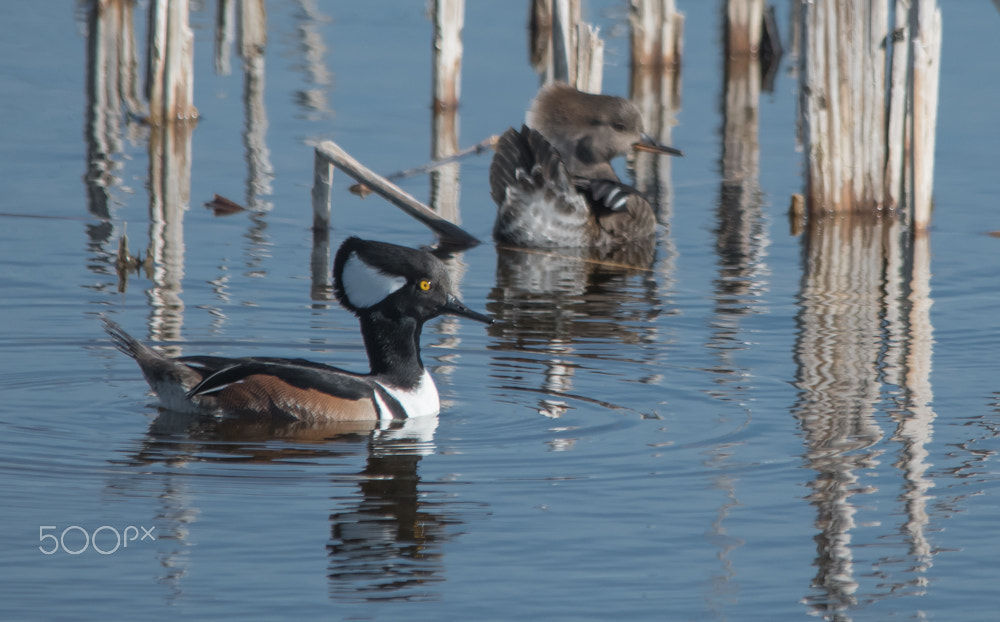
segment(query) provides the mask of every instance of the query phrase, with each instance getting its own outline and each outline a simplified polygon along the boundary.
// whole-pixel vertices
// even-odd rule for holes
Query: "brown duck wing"
[[[301,360],[277,359],[242,359],[208,376],[188,393],[189,398],[212,399],[216,408],[226,414],[240,417],[338,421],[367,420],[402,416],[402,410],[398,403],[367,378],[328,366]]]

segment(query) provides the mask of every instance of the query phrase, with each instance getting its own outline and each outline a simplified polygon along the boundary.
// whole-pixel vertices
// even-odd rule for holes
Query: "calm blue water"
[[[889,223],[872,228],[830,227],[810,245],[788,232],[788,197],[804,188],[795,129],[796,82],[786,57],[773,92],[760,97],[759,200],[734,210],[720,171],[723,81],[719,3],[678,2],[686,17],[682,104],[672,139],[687,155],[671,164],[673,200],[651,270],[624,271],[504,252],[489,241],[494,209],[487,186],[488,154],[461,161],[461,225],[485,242],[452,262],[465,302],[498,318],[493,328],[453,318],[435,321],[424,332],[424,354],[446,403],[439,418],[398,429],[284,430],[212,429],[158,410],[134,363],[112,349],[97,319],[104,313],[144,340],[159,341],[173,353],[296,356],[363,370],[365,361],[354,317],[310,290],[312,143],[333,138],[370,168],[386,173],[424,163],[430,154],[431,30],[423,2],[341,3],[269,1],[266,51],[252,84],[234,50],[227,75],[213,61],[215,3],[195,3],[195,102],[202,116],[192,134],[189,206],[164,230],[151,219],[150,130],[118,113],[95,118],[87,104],[87,23],[84,3],[0,4],[0,182],[4,190],[0,218],[0,616],[4,619],[205,619],[610,620],[989,620],[997,612],[1000,418],[1000,257],[995,206],[1000,13],[988,2],[946,1],[933,230],[915,243]],[[538,82],[527,62],[526,9],[501,3],[468,3],[459,141],[466,147],[519,122]],[[357,199],[341,173],[335,179],[332,246],[351,233],[416,246],[435,241],[423,227],[376,197]],[[589,1],[586,12],[607,40],[604,92],[625,93],[628,87],[627,5]],[[158,258],[153,274],[132,274],[121,293],[113,259],[124,232],[132,251]],[[216,192],[259,211],[217,219],[201,205]],[[426,201],[430,183],[424,175],[400,183]],[[144,42],[146,6],[136,8],[137,39]],[[784,34],[789,7],[777,3]],[[111,125],[95,134],[94,118]]]

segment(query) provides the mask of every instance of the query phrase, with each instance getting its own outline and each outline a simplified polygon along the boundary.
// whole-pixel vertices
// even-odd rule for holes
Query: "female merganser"
[[[631,101],[618,97],[585,93],[563,83],[551,83],[540,90],[529,109],[526,125],[519,130],[510,127],[498,140],[490,170],[491,194],[499,209],[494,227],[494,237],[499,242],[519,247],[615,249],[652,235],[656,225],[653,209],[637,189],[620,181],[610,163],[611,159],[637,149],[682,156],[679,150],[662,145],[643,132],[640,111]]]

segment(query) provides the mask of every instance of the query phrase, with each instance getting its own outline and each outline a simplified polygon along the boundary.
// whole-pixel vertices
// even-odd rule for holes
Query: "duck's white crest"
[[[406,278],[388,275],[368,264],[358,257],[356,253],[352,253],[344,264],[341,275],[341,281],[345,293],[351,305],[358,308],[369,308],[401,288],[406,284]]]

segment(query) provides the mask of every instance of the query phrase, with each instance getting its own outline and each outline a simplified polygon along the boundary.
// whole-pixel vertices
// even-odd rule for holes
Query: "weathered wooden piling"
[[[764,0],[728,0],[726,7],[724,76],[723,143],[722,163],[723,183],[736,188],[740,196],[737,203],[742,206],[753,200],[759,169],[759,102],[761,90],[761,42],[764,7]]]
[[[915,228],[922,229],[928,226],[932,208],[933,177],[942,30],[941,11],[935,0],[917,0],[910,10],[912,41],[912,100],[913,116],[912,120],[913,182],[913,220]]]
[[[573,41],[575,33],[575,25],[581,22],[581,10],[580,0],[550,0],[552,20],[549,40],[551,48],[550,60],[551,64],[546,73],[546,81],[560,81],[569,83],[572,76],[576,76],[575,59],[575,51],[576,47]]]
[[[728,0],[726,4],[726,47],[728,56],[755,57],[759,54],[761,41],[764,7],[764,0]]]
[[[150,119],[151,124],[158,125],[176,121],[196,119],[198,114],[193,102],[194,71],[193,67],[194,37],[189,24],[189,0],[152,0],[149,10],[149,33],[147,55],[146,95],[149,101]]]
[[[437,160],[453,156],[458,150],[459,133],[458,112],[461,94],[461,70],[463,53],[462,32],[464,24],[464,0],[436,0],[434,4],[434,29],[432,49],[433,63],[432,81],[433,85],[431,158]],[[443,166],[431,173],[431,206],[440,214],[452,222],[460,223],[459,202],[459,164],[454,163]]]
[[[724,54],[722,58],[724,79],[722,95],[721,160],[722,179],[719,185],[719,197],[716,208],[715,246],[718,257],[718,276],[715,281],[717,318],[712,322],[721,335],[734,334],[738,330],[740,318],[753,312],[757,305],[757,299],[767,280],[766,250],[769,241],[759,181],[760,165],[759,115],[763,76],[763,0],[728,0],[719,17],[723,24]]]
[[[676,11],[674,0],[632,0],[630,4],[631,61],[630,84],[630,98],[640,109],[646,131],[664,144],[672,144],[671,134],[681,103],[681,60],[683,49],[683,14]],[[637,153],[632,161],[637,187],[654,200],[659,221],[664,224],[670,221],[671,175],[672,159],[649,153]]]
[[[434,20],[432,78],[434,89],[434,100],[433,105],[435,110],[456,110],[459,104],[461,92],[461,69],[463,52],[462,33],[464,22],[465,5],[464,0],[436,0],[434,4]],[[452,152],[457,148],[457,138],[452,146],[442,144],[442,149]],[[452,153],[435,154],[435,159]]]
[[[532,0],[529,36],[529,47],[532,63],[543,84],[555,81],[564,82],[586,92],[600,93],[602,84],[604,44],[597,29],[583,22],[580,0]]]
[[[311,193],[313,209],[313,224],[312,228],[313,240],[311,256],[311,299],[316,300],[327,300],[331,295],[330,251],[329,236],[332,185],[334,170],[331,160],[322,156],[317,148],[314,158],[314,179]]]
[[[896,0],[893,4],[894,28],[889,30],[890,0],[816,0],[800,3],[799,10],[802,36],[800,112],[807,161],[806,202],[810,218],[833,213],[870,212],[907,206],[915,229],[928,226],[933,184],[933,157],[941,35],[940,10],[933,0]]]

